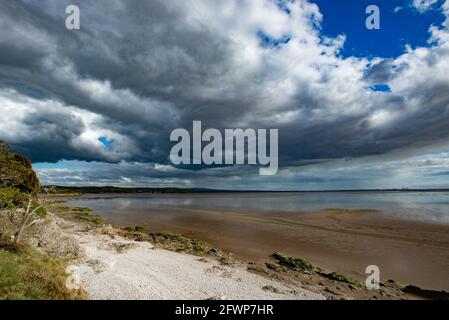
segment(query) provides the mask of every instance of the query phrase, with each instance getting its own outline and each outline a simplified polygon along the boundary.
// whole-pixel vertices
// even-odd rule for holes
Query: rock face
[[[7,145],[0,141],[0,188],[17,188],[24,192],[35,192],[39,190],[40,186],[39,180],[32,168],[31,161],[24,156],[10,151]]]

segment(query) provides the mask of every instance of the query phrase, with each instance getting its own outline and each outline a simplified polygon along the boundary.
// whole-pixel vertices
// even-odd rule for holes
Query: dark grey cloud
[[[319,22],[317,8],[302,0],[294,4],[296,13],[289,15],[272,1],[219,3],[202,1],[195,2],[154,0],[150,1],[22,1],[0,2],[0,89],[5,107],[17,103],[17,110],[31,109],[28,115],[9,116],[15,130],[29,130],[26,134],[1,131],[14,145],[37,162],[55,162],[62,159],[111,162],[130,161],[153,163],[167,163],[170,148],[169,133],[177,127],[190,128],[193,120],[201,120],[204,126],[221,129],[240,127],[263,128],[278,128],[280,133],[280,165],[285,167],[329,160],[387,154],[393,151],[430,147],[449,138],[449,91],[447,43],[441,40],[439,45],[405,53],[402,57],[375,62],[356,58],[344,59],[338,56],[339,41],[324,45],[316,26]],[[65,30],[65,9],[68,4],[78,4],[81,10],[81,31]],[[289,34],[291,41],[278,48],[262,48],[257,37],[260,30],[276,39]],[[391,85],[392,93],[372,92],[368,87],[378,83]],[[101,135],[108,135],[112,143],[108,154],[96,140]],[[50,108],[45,104],[58,105]]]
[[[18,150],[28,153],[33,160],[38,162],[40,161],[55,162],[61,159],[67,159],[75,156],[84,159],[89,159],[94,156],[83,154],[67,145],[67,141],[76,137],[83,132],[84,126],[81,120],[76,118],[69,114],[61,112],[45,112],[34,112],[27,114],[23,120],[23,124],[27,126],[30,139],[36,147],[30,149],[27,143],[18,143],[13,146]]]
[[[385,84],[389,82],[394,76],[395,69],[394,60],[392,59],[386,59],[381,61],[374,64],[367,72],[365,76],[366,80],[373,85],[380,84]]]

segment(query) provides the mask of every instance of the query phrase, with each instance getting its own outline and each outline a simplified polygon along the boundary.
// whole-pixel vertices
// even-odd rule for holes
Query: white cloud
[[[422,13],[427,11],[433,7],[438,1],[439,0],[412,0],[412,4],[416,9]]]
[[[100,115],[52,100],[41,100],[24,96],[12,89],[0,89],[0,102],[2,117],[2,124],[0,128],[0,137],[12,145],[19,146],[24,143],[42,140],[57,141],[61,136],[65,136],[64,145],[54,145],[69,150],[82,159],[84,154],[99,158],[103,158],[109,161],[116,161],[129,157],[137,151],[135,144],[129,138],[107,128],[98,127],[102,120]],[[109,151],[104,151],[104,146],[98,139],[105,136],[112,141],[113,145]],[[52,152],[36,142],[35,148],[44,152]]]

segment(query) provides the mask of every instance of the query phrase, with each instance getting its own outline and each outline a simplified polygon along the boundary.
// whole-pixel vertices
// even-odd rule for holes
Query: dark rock
[[[411,285],[409,285],[403,289],[403,292],[416,295],[417,296],[428,299],[433,300],[449,300],[449,293],[445,291],[438,291],[422,289],[418,287]]]

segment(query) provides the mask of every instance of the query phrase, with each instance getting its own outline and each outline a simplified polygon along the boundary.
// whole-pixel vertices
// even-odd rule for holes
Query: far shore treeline
[[[340,193],[355,192],[353,193],[376,192],[449,192],[449,189],[371,189],[349,190],[319,190],[301,191],[287,190],[283,191],[261,190],[225,190],[201,188],[152,188],[136,187],[138,188],[128,187],[100,186],[85,186],[81,187],[69,186],[45,185],[45,189],[49,194],[60,195],[96,194],[121,194],[144,193],[163,194],[210,193]]]
[[[109,186],[101,187],[79,187],[47,185],[45,186],[46,190],[49,194],[65,195],[84,194],[120,194],[143,193],[198,193],[213,192],[212,190],[202,189],[193,189],[171,188],[126,188]]]

